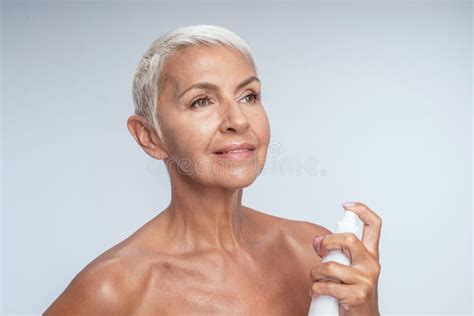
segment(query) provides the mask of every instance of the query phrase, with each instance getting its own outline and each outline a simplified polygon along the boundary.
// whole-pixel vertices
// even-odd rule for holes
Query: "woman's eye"
[[[206,98],[201,98],[193,102],[190,107],[202,107],[207,105],[207,102],[211,101],[209,97],[204,97]]]
[[[253,103],[259,100],[260,100],[260,95],[256,93],[252,93],[247,95],[244,98],[244,99],[249,100],[248,98],[250,97],[250,101],[247,102]]]
[[[197,108],[207,106],[210,101],[212,101],[211,98],[207,97],[200,98],[195,101],[191,103],[190,107],[193,108]],[[260,100],[261,98],[260,94],[256,93],[250,93],[243,98],[246,102],[250,103],[254,103]]]

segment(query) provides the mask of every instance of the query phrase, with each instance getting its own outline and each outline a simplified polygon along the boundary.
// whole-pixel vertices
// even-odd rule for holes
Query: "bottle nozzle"
[[[356,234],[359,239],[361,239],[362,235],[362,226],[358,221],[359,218],[357,214],[351,211],[347,210],[346,210],[344,215],[337,225],[336,230],[338,230],[342,229],[342,227],[346,227],[343,229],[347,231],[347,230],[352,231]],[[337,228],[340,226],[341,228]]]
[[[347,210],[346,210],[344,215],[343,220],[346,221],[356,222],[358,218],[357,214],[351,211]]]

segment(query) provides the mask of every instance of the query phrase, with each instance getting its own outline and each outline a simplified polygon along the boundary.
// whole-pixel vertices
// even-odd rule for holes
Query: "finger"
[[[359,202],[353,202],[349,203],[343,203],[343,207],[347,210],[354,211],[352,212],[356,213],[364,224],[362,242],[366,247],[370,253],[372,253],[378,260],[379,256],[379,241],[381,232],[382,220],[377,214],[364,204]]]
[[[310,296],[329,295],[339,300],[347,300],[351,295],[351,291],[355,285],[350,285],[327,281],[314,282],[310,290]]]
[[[332,282],[315,282],[310,290],[310,296],[328,295],[334,297],[338,299],[339,303],[348,306],[355,306],[363,304],[366,300],[368,296],[368,292],[363,286],[357,285],[351,285],[343,284]]]
[[[335,250],[341,250],[348,257],[352,264],[356,264],[365,261],[370,255],[368,251],[362,242],[358,239],[356,235],[352,233],[333,233],[335,234],[325,235],[322,239],[318,238],[314,238],[315,245],[313,245],[319,256],[324,257],[328,255],[330,251]]]
[[[328,261],[330,262],[320,263],[313,267],[310,272],[310,277],[313,283],[314,282],[330,279],[337,282],[341,282],[345,284],[354,284],[361,283],[366,281],[364,276],[361,271],[352,267],[341,264],[333,261]]]

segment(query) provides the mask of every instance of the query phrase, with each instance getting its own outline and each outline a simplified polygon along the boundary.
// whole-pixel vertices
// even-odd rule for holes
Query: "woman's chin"
[[[254,177],[250,179],[237,179],[229,180],[228,183],[224,183],[224,184],[227,188],[234,189],[238,189],[247,187],[254,183],[256,177]]]
[[[244,175],[240,174],[241,175],[229,174],[217,176],[213,179],[208,179],[208,181],[204,181],[211,185],[227,189],[232,190],[248,187],[254,182],[258,175],[256,174],[249,175],[249,174]]]

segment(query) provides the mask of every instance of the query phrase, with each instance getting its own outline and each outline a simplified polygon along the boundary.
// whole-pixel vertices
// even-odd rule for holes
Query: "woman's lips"
[[[237,161],[246,159],[251,158],[255,155],[255,149],[238,149],[234,150],[233,150],[225,152],[219,152],[215,153],[216,156],[220,158],[225,159],[235,160]]]

